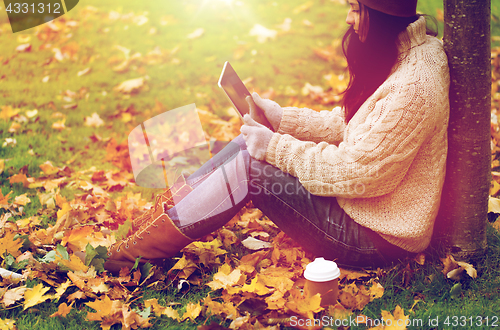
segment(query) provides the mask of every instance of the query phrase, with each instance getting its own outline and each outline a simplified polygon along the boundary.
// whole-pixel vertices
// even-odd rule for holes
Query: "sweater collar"
[[[400,54],[405,52],[412,48],[420,45],[424,43],[426,38],[426,21],[424,16],[420,17],[414,22],[408,25],[407,29],[398,35],[398,51]]]

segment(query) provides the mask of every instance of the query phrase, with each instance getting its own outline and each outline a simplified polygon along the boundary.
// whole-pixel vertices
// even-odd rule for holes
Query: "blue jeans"
[[[223,226],[250,200],[259,209],[283,231],[305,249],[316,256],[335,261],[340,265],[347,267],[364,268],[382,267],[407,257],[412,254],[388,242],[375,232],[358,224],[348,216],[338,204],[336,198],[319,196],[309,193],[296,178],[265,162],[259,161],[251,157],[246,149],[245,142],[241,134],[187,179],[187,183],[195,189],[168,211],[168,215],[185,235],[194,239],[204,236]]]

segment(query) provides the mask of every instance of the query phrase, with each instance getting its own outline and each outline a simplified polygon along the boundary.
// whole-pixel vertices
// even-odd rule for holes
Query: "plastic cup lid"
[[[308,280],[315,282],[325,282],[333,280],[340,276],[340,270],[335,262],[327,260],[321,257],[322,258],[316,258],[315,261],[307,265],[304,273],[304,277]]]

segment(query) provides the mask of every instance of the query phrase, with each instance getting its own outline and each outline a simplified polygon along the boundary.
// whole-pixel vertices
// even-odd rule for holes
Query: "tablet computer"
[[[255,111],[252,116],[257,122],[261,123],[265,126],[274,131],[272,126],[267,119],[262,110],[254,103],[250,93],[232,67],[229,62],[226,61],[223,68],[218,84],[225,92],[229,99],[236,109],[241,118],[246,114],[250,114],[250,107],[246,100],[246,97],[250,96],[250,102],[253,103]]]
[[[234,106],[240,116],[242,117],[246,114],[250,113],[249,105],[245,99],[248,96],[252,96],[248,90],[245,86],[232,67],[229,62],[226,61],[223,68],[218,84],[225,92],[231,102]]]

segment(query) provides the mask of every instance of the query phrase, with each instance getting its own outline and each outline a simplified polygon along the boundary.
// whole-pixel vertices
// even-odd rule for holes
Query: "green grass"
[[[0,120],[0,146],[6,138],[16,138],[16,147],[0,148],[0,159],[5,159],[5,170],[0,175],[3,195],[13,190],[12,197],[27,193],[32,202],[24,209],[26,216],[39,214],[41,206],[34,189],[25,188],[19,183],[11,185],[7,179],[24,168],[29,177],[41,177],[39,165],[49,160],[58,168],[67,165],[75,172],[92,168],[111,169],[112,165],[102,161],[105,156],[105,142],[92,142],[91,137],[95,133],[105,139],[114,138],[121,143],[135,126],[156,114],[155,100],[161,102],[167,111],[193,102],[201,108],[210,110],[225,119],[229,118],[226,111],[229,105],[224,94],[216,85],[223,63],[228,59],[243,79],[252,78],[250,87],[262,92],[272,87],[276,92],[275,100],[282,105],[290,105],[295,102],[310,102],[299,93],[306,82],[328,88],[324,75],[342,73],[342,60],[329,63],[314,55],[312,48],[329,46],[345,32],[346,7],[327,0],[315,0],[308,10],[292,13],[306,0],[239,2],[234,0],[231,7],[219,0],[153,1],[85,0],[63,18],[76,20],[79,24],[48,42],[40,40],[33,29],[13,35],[8,30],[5,12],[0,10],[1,41],[0,60],[0,106],[18,107],[23,114],[28,110],[38,109],[38,116],[27,121],[16,134],[8,132],[13,120]],[[462,291],[454,295],[450,291],[456,283],[443,277],[439,259],[427,261],[423,267],[412,261],[384,271],[379,278],[386,291],[383,298],[374,300],[361,313],[375,319],[380,318],[381,310],[393,311],[398,304],[407,312],[412,309],[411,319],[423,319],[425,329],[429,329],[428,320],[438,317],[441,322],[439,328],[461,328],[443,325],[447,316],[500,316],[500,236],[491,227],[488,233],[489,244],[487,254],[476,265],[480,276],[474,280],[462,278]],[[15,318],[18,329],[99,329],[99,323],[86,321],[86,312],[92,310],[80,303],[66,318],[48,318],[58,309],[56,304],[44,303],[26,311],[19,308],[0,311],[0,318]],[[157,47],[164,52],[165,58],[159,64],[132,64],[126,73],[115,73],[108,62],[111,57],[124,60],[124,54],[114,46],[129,48],[131,55],[138,52],[144,56]],[[208,295],[208,287],[193,287],[185,294],[172,287],[160,290],[144,289],[143,299],[156,298],[163,303],[174,301],[184,306],[188,301],[199,301]],[[292,30],[264,43],[260,43],[248,33],[255,23],[274,29],[286,19],[292,18]],[[128,98],[111,90],[124,80],[148,76],[148,89]],[[178,323],[164,316],[154,319],[153,329],[194,328],[205,321]],[[55,61],[51,48],[60,48],[72,42],[78,45],[77,58]],[[443,3],[435,0],[419,0],[419,11],[436,16]],[[148,22],[140,27],[130,18],[110,20],[112,10],[121,14],[147,15]],[[500,7],[497,1],[492,2],[492,35],[500,36]],[[105,122],[104,126],[97,128],[83,126],[84,118],[96,111]],[[65,90],[81,93],[74,101],[79,105],[76,109],[65,109]],[[15,53],[21,35],[30,37],[32,52]],[[60,118],[53,118],[55,112],[64,113],[66,129],[59,132],[50,126]],[[126,109],[133,109],[133,119],[126,124],[118,118]],[[205,33],[200,38],[189,40],[187,35],[202,27]],[[69,198],[80,192],[64,188],[60,194]],[[90,67],[91,72],[78,78],[77,72]],[[135,187],[124,190],[142,191],[150,195],[152,191]],[[54,222],[54,217],[41,214],[45,222]],[[303,25],[304,19],[313,23],[314,28]],[[41,82],[45,76],[50,76],[48,83]],[[97,11],[89,10],[86,6],[93,6]],[[438,28],[442,35],[442,22]],[[42,47],[51,42],[50,48]],[[177,48],[174,54],[167,54]]]

